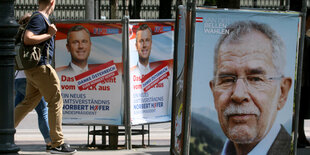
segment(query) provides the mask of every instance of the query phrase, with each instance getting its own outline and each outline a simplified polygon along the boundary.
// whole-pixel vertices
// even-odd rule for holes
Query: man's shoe
[[[46,145],[46,152],[50,152],[52,149],[51,145]]]
[[[72,149],[69,144],[64,143],[64,144],[61,145],[57,147],[53,148],[52,149],[50,152],[52,154],[64,154],[69,155],[73,154],[77,152],[76,149]]]

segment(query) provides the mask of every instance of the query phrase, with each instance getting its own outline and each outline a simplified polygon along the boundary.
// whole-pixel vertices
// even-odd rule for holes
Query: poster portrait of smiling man
[[[191,144],[190,154],[197,153],[224,154],[234,154],[238,155],[247,154],[289,154],[290,150],[292,125],[295,64],[296,53],[298,44],[298,15],[294,14],[265,12],[243,11],[212,10],[206,11],[197,9],[196,20],[193,79],[196,79],[192,83]],[[196,144],[204,146],[203,149],[197,149]]]

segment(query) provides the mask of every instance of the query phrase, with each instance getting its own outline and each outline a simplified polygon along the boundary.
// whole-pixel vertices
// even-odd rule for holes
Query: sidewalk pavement
[[[103,150],[86,148],[86,147],[79,145],[74,145],[74,144],[71,146],[79,151],[73,155],[170,155],[169,150],[169,146],[164,146],[166,147],[160,146],[152,146],[145,148],[134,148],[131,150],[122,149],[114,150]],[[50,154],[49,152],[45,152],[45,146],[41,145],[17,145],[20,147],[21,151],[17,152],[21,155],[46,155]]]
[[[132,141],[131,142],[133,147],[131,150],[127,150],[124,146],[125,142],[124,136],[119,136],[118,141],[119,146],[117,150],[112,150],[107,147],[88,147],[87,145],[88,133],[88,126],[63,126],[63,133],[65,138],[65,142],[70,144],[72,148],[79,150],[75,155],[116,155],[170,155],[170,129],[171,125],[169,121],[168,123],[152,124],[150,126],[150,144],[148,147],[148,135],[143,136],[145,140],[144,144],[147,146],[142,146],[142,135],[132,135],[131,137]],[[45,155],[50,153],[45,151],[45,143],[41,134],[38,127],[37,120],[37,116],[35,112],[30,112],[26,117],[20,124],[16,129],[15,140],[15,144],[20,148],[19,155]],[[92,134],[89,137],[89,144],[95,142],[98,146],[102,144],[102,136],[96,136],[94,141]],[[133,126],[132,129],[141,129],[141,126]],[[107,135],[106,144],[108,144],[109,140]],[[96,126],[96,130],[101,129],[101,127]],[[93,130],[92,126],[89,130]],[[120,127],[118,128],[122,129],[125,127]],[[147,124],[144,128],[147,129]]]
[[[125,141],[124,136],[119,136],[119,145],[118,150],[110,150],[106,148],[102,149],[99,149],[95,147],[87,147],[87,136],[88,126],[63,126],[63,131],[65,138],[65,142],[69,143],[73,147],[79,151],[74,155],[141,155],[170,155],[170,123],[161,123],[159,124],[154,124],[150,125],[150,146],[142,147],[142,135],[133,135],[131,141],[133,146],[132,150],[127,150],[123,146]],[[43,138],[38,128],[37,120],[37,116],[35,112],[30,112],[17,128],[15,136],[15,144],[19,147],[21,151],[17,152],[21,155],[44,155],[51,154],[45,151],[45,146]],[[305,120],[305,134],[310,141],[310,120]],[[304,149],[298,149],[298,155],[304,155],[309,154],[309,147]],[[101,136],[97,136],[95,141],[97,145],[101,144],[102,142]],[[145,145],[148,145],[148,135],[145,135]],[[92,134],[89,138],[89,144],[94,140]],[[140,128],[141,130],[141,126],[136,126],[132,129]],[[96,127],[97,130],[102,128],[100,127]],[[92,126],[90,130],[93,130]],[[108,137],[106,141],[108,142]]]

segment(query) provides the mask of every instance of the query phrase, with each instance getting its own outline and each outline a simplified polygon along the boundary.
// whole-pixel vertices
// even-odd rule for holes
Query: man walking
[[[34,16],[29,22],[24,35],[24,45],[31,45],[40,44],[44,45],[41,58],[39,64],[35,67],[24,71],[26,75],[27,80],[26,93],[25,99],[16,107],[15,112],[15,127],[17,127],[21,120],[31,111],[35,108],[43,96],[48,103],[48,118],[50,129],[50,135],[52,142],[52,148],[51,153],[60,154],[72,154],[76,152],[76,150],[71,148],[68,144],[64,143],[64,140],[62,132],[62,113],[63,101],[61,95],[60,82],[57,75],[55,71],[50,64],[50,60],[52,60],[54,49],[54,40],[57,29],[54,24],[50,24],[49,15],[54,11],[55,5],[55,0],[38,0],[39,5],[39,9],[33,14],[39,13],[39,15]]]

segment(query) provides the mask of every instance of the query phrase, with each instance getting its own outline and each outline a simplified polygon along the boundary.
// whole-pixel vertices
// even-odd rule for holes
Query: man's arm
[[[35,34],[31,31],[27,30],[25,31],[24,40],[24,44],[27,45],[35,45],[45,41],[49,39],[55,35],[57,31],[57,29],[55,25],[53,24],[51,24],[48,29],[48,32],[44,34],[37,35]]]

